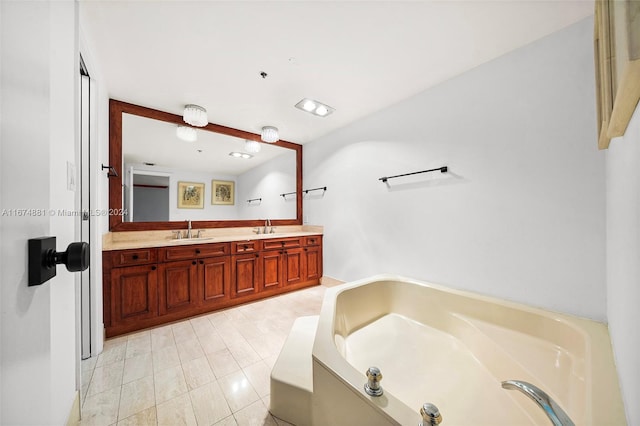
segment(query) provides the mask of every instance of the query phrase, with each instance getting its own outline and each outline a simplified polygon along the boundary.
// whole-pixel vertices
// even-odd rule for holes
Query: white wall
[[[589,19],[510,53],[415,96],[354,123],[305,146],[304,187],[328,186],[326,195],[305,201],[305,215],[310,223],[325,225],[324,274],[347,281],[383,272],[396,273],[599,320],[605,320],[605,220],[604,155],[597,151],[592,42],[593,20]],[[386,176],[444,166],[450,166],[450,172],[389,181],[390,189],[377,179]]]
[[[285,198],[279,195],[295,191],[296,173],[296,152],[287,150],[287,152],[258,167],[254,168],[243,174],[238,176],[237,183],[237,194],[238,216],[241,219],[296,219],[296,195],[290,195]],[[261,202],[246,203],[249,199],[262,198]]]
[[[76,94],[78,69],[76,39],[77,23],[75,3],[71,1],[57,2],[32,2],[4,1],[0,3],[1,15],[1,115],[0,196],[2,209],[74,210],[75,194],[66,189],[67,162],[75,162],[76,126]],[[57,237],[57,249],[64,250],[74,237],[74,218],[32,214],[24,216],[0,216],[2,280],[0,284],[2,320],[1,329],[1,424],[64,424],[70,412],[76,391],[76,332],[75,278],[63,268],[58,267],[58,276],[41,286],[27,287],[27,239],[50,235]]]
[[[640,334],[637,329],[640,318],[640,311],[637,306],[640,301],[640,116],[640,107],[637,107],[624,136],[612,140],[606,155],[607,222],[607,312],[611,337],[629,425],[640,425],[640,363]]]

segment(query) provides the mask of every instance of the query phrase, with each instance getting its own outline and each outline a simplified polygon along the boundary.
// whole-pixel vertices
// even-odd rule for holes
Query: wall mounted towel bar
[[[403,174],[391,176],[383,177],[379,178],[379,180],[383,182],[387,182],[390,179],[407,176],[418,174],[431,172],[436,171],[440,171],[441,173],[445,173],[449,170],[447,166],[443,166],[443,167],[420,171]]]
[[[314,191],[318,191],[322,190],[324,195],[324,192],[326,192],[327,188],[325,185],[324,187],[320,187],[311,189],[308,189],[302,190],[303,194],[307,194],[310,192]],[[295,192],[291,192],[287,193],[279,194],[284,198],[286,198],[287,195],[292,195],[297,193]]]
[[[260,202],[261,204],[262,198],[253,198],[255,199],[251,199],[247,200],[247,203],[250,204],[253,202],[255,202],[259,204]]]

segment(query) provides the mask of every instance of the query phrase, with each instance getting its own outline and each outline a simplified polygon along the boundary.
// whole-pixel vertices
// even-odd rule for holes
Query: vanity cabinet
[[[307,237],[271,238],[259,240],[201,244],[128,250],[103,251],[103,278],[104,320],[107,337],[113,336],[211,311],[270,296],[283,292],[318,284],[322,273],[322,236]]]

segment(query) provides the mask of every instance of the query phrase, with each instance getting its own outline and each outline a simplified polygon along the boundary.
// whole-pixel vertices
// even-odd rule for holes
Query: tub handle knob
[[[375,367],[370,367],[365,373],[368,379],[368,381],[364,386],[365,391],[368,395],[376,397],[383,395],[383,390],[379,383],[382,379],[382,375],[379,368]]]
[[[438,408],[434,404],[428,403],[424,403],[420,411],[423,420],[420,422],[419,426],[434,426],[440,424],[442,421],[442,417],[440,413]]]

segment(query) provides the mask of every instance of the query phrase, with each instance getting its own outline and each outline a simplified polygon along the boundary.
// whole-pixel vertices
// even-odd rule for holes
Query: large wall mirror
[[[275,225],[300,225],[302,221],[302,145],[281,141],[272,144],[260,142],[260,135],[210,123],[205,127],[195,129],[196,141],[190,142],[177,137],[177,127],[185,125],[181,116],[110,99],[110,163],[118,174],[109,178],[110,231],[184,229],[186,220],[192,220],[194,228],[261,226],[267,218]],[[259,151],[253,153],[247,141],[258,141]]]

